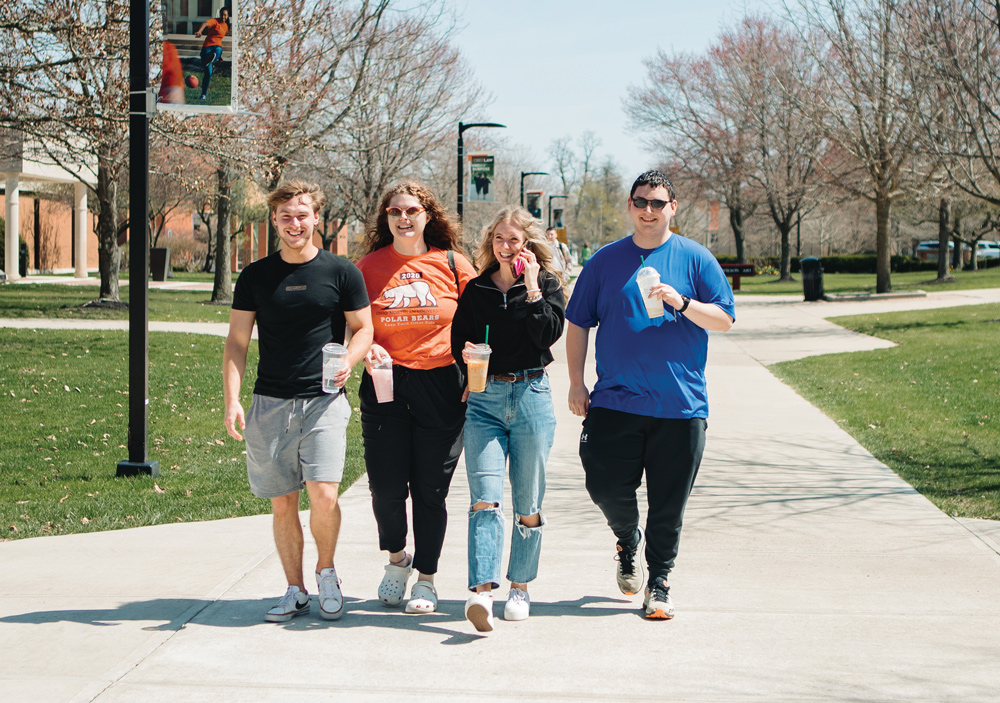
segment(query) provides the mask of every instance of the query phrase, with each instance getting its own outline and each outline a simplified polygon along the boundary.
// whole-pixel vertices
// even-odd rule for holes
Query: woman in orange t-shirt
[[[209,84],[214,71],[214,65],[221,60],[223,52],[222,39],[229,31],[229,10],[224,7],[220,9],[218,19],[207,20],[193,35],[199,38],[205,35],[205,40],[201,52],[201,59],[203,70],[203,76],[201,100],[206,100]]]
[[[407,582],[414,569],[419,573],[405,608],[410,613],[434,612],[438,604],[434,581],[447,524],[446,497],[463,445],[465,405],[462,401],[465,380],[451,353],[450,330],[458,299],[467,282],[476,275],[472,264],[458,251],[460,230],[432,191],[418,183],[408,182],[389,188],[368,225],[358,266],[364,276],[372,308],[375,333],[359,392],[365,458],[381,550],[389,551],[389,562],[377,593],[385,606],[399,606],[405,597]],[[411,496],[414,548],[412,556],[406,553],[407,532],[406,499]],[[388,401],[383,391],[391,373],[392,399]],[[391,372],[378,369],[379,363],[391,363]]]

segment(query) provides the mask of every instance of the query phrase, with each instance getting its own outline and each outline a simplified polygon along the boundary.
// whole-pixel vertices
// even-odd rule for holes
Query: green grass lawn
[[[893,292],[903,292],[921,289],[928,292],[1000,287],[1000,267],[995,267],[988,270],[953,272],[956,282],[940,284],[935,283],[936,273],[928,271],[921,271],[891,274],[891,283]],[[802,294],[803,290],[800,274],[794,274],[794,282],[780,282],[777,276],[758,276],[741,278],[741,290],[736,294],[773,294],[777,295]],[[876,289],[876,274],[823,274],[824,292],[828,294],[861,293],[874,293]]]
[[[818,356],[771,366],[772,371],[849,432],[860,444],[948,514],[961,517],[1000,519],[1000,305],[995,304],[932,310],[836,318],[832,321],[856,331],[895,341],[898,347],[867,352]]]
[[[86,320],[102,319],[128,320],[128,309],[116,310],[80,307],[85,303],[97,299],[100,287],[56,284],[19,284],[0,286],[0,317],[13,318],[52,318]],[[185,291],[151,288],[149,292],[149,319],[159,321],[204,322],[229,322],[229,306],[210,303],[211,291]],[[129,290],[127,285],[121,288],[122,301],[127,301]]]
[[[231,77],[227,72],[216,71],[211,78],[207,99],[203,101],[200,98],[202,92],[203,70],[184,70],[185,81],[184,94],[186,103],[193,105],[220,105],[229,106],[231,102]],[[186,78],[191,75],[195,76],[200,84],[195,88],[186,87]]]
[[[243,443],[230,438],[224,429],[221,384],[222,338],[202,335],[150,333],[149,459],[160,462],[159,477],[115,478],[116,464],[127,457],[128,349],[126,332],[23,330],[0,329],[0,411],[6,419],[0,450],[0,539],[96,531],[174,522],[216,519],[269,512],[270,502],[252,496],[247,484]],[[353,416],[348,432],[347,462],[342,491],[364,472],[359,413]],[[256,343],[252,344],[243,396],[247,409],[256,369]],[[359,368],[349,383],[349,396],[356,400]]]

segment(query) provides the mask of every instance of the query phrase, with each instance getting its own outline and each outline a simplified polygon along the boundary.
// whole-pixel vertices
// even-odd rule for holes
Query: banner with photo
[[[527,191],[525,194],[525,208],[535,219],[542,220],[542,209],[543,191]]]
[[[493,154],[471,154],[467,156],[468,163],[469,181],[467,190],[468,194],[466,202],[494,202],[495,163]]]
[[[238,0],[162,0],[161,8],[163,16],[163,51],[156,109],[195,113],[231,114],[237,111],[238,81]]]

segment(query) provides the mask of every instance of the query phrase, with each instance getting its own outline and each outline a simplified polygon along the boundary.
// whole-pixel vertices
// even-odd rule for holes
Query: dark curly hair
[[[387,207],[394,196],[402,194],[410,195],[416,198],[427,213],[428,221],[423,233],[425,244],[444,250],[461,250],[461,226],[451,219],[446,208],[428,187],[413,181],[407,181],[390,187],[385,193],[379,205],[367,222],[365,234],[362,241],[360,257],[363,257],[392,243],[393,237],[388,225]]]

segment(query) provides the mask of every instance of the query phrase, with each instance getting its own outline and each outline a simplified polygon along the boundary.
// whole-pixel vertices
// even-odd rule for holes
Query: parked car
[[[977,259],[1000,259],[1000,241],[979,241],[977,248]]]
[[[939,242],[936,240],[929,240],[920,243],[916,250],[916,256],[922,260],[930,262],[938,262],[938,256]],[[967,245],[963,245],[963,260],[967,263],[971,258],[971,248]],[[949,258],[954,250],[954,241],[948,241]]]

